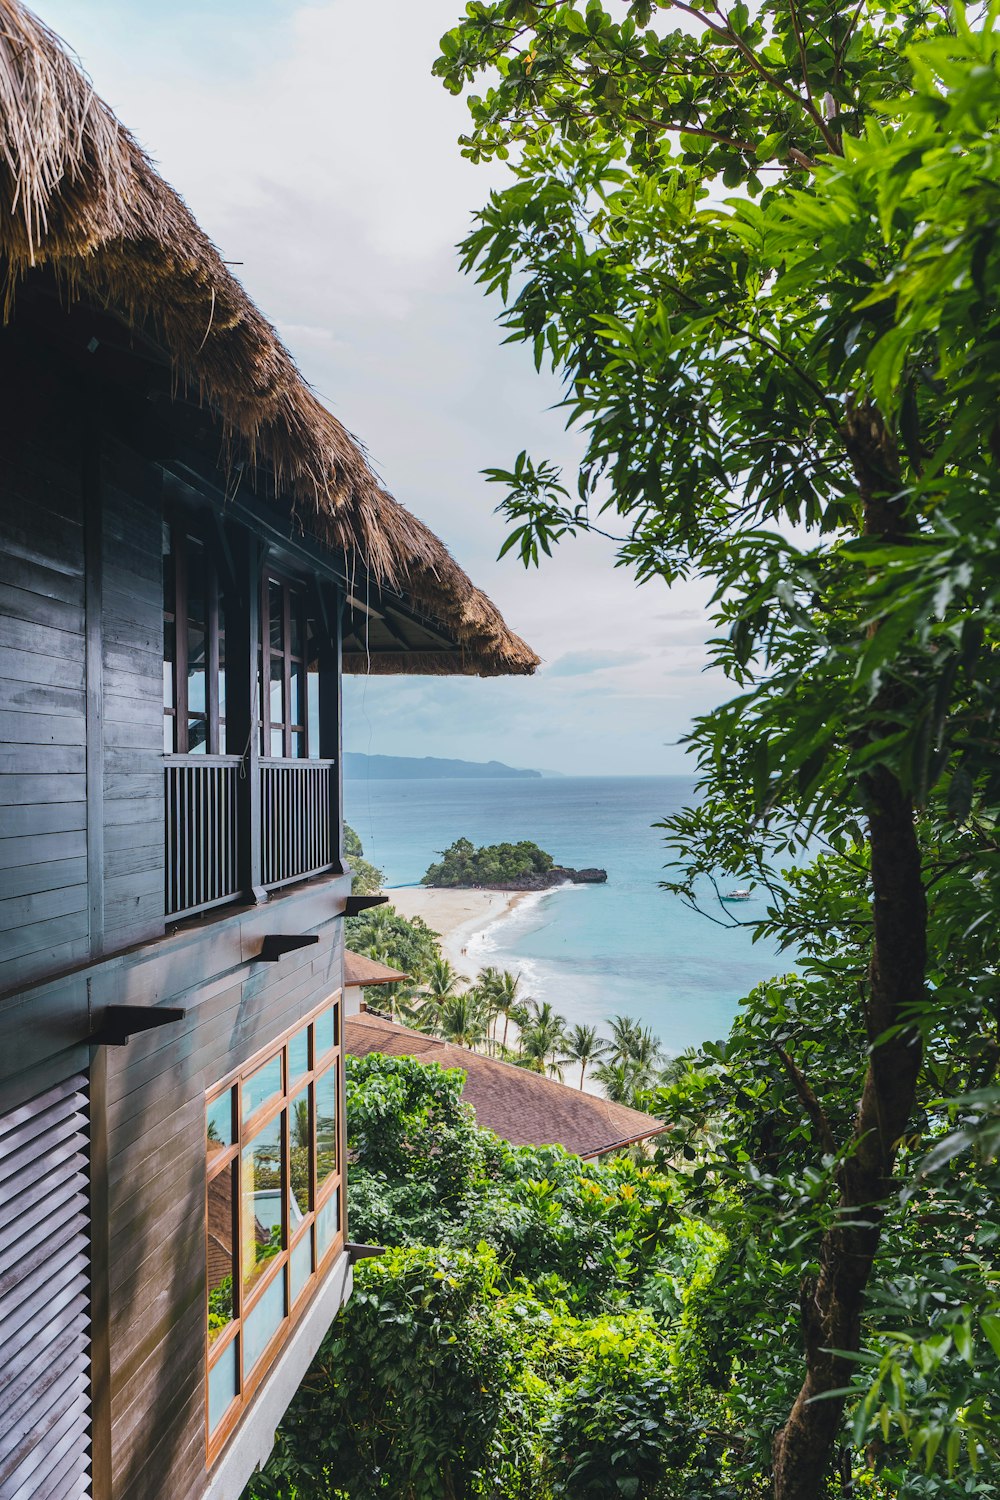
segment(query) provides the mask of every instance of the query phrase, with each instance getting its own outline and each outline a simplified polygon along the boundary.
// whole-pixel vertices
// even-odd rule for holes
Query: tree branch
[[[775,1050],[798,1095],[799,1099],[820,1136],[826,1155],[837,1156],[837,1146],[830,1124],[823,1108],[808,1080],[787,1050],[780,1045],[776,1045]]]

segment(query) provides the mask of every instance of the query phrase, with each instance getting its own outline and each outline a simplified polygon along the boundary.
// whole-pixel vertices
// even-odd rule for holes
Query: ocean
[[[695,783],[688,777],[568,777],[564,778],[463,780],[350,780],[345,783],[345,814],[362,839],[366,857],[385,871],[386,887],[417,884],[434,857],[461,835],[477,845],[531,839],[569,867],[600,866],[608,871],[607,885],[562,887],[527,899],[469,948],[469,959],[520,972],[523,992],[550,1003],[571,1023],[599,1023],[616,1014],[628,1014],[651,1028],[669,1053],[726,1036],[742,998],[758,981],[791,968],[791,959],[766,942],[754,944],[747,929],[724,930],[658,887],[667,862],[661,832],[650,825],[692,800]],[[740,917],[752,917],[762,896],[733,909]]]

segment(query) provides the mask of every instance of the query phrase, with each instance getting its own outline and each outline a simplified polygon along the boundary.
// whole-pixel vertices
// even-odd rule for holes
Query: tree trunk
[[[924,995],[926,960],[926,903],[912,801],[891,771],[879,766],[865,776],[871,858],[873,938],[868,975],[866,1031],[871,1051],[848,1154],[838,1173],[838,1199],[842,1218],[852,1226],[827,1230],[819,1247],[817,1277],[799,1288],[806,1376],[786,1422],[773,1441],[774,1500],[814,1500],[823,1490],[846,1401],[824,1394],[848,1385],[857,1367],[853,1361],[833,1351],[858,1350],[864,1297],[879,1244],[885,1202],[893,1189],[892,1174],[898,1148],[913,1108],[922,1057],[920,1031],[905,1024]],[[887,473],[895,469],[895,454],[876,414],[868,409],[850,414],[849,445],[865,506],[865,534],[899,538],[906,529],[897,501],[885,499]],[[874,1045],[889,1029],[901,1027],[888,1039]]]
[[[580,1077],[579,1090],[583,1092],[585,1075],[586,1063],[587,1059],[581,1059],[581,1072]]]

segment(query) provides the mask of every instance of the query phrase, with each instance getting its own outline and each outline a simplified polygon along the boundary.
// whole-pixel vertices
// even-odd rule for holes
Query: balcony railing
[[[181,917],[233,900],[239,893],[237,802],[240,757],[192,755],[169,757],[165,767],[166,868],[165,883],[166,913],[169,918]]]
[[[261,761],[261,815],[260,822],[262,882],[266,888],[272,888],[331,869],[335,858],[333,826],[331,818],[333,761],[268,759]]]
[[[240,847],[240,828],[259,828],[259,883],[268,890],[331,870],[338,859],[333,760],[263,760],[248,774],[257,776],[259,797],[253,799],[253,816],[240,818],[240,800],[251,793],[240,757],[195,755],[169,757],[165,764],[166,864],[165,895],[166,917],[173,921],[237,899],[249,884]]]

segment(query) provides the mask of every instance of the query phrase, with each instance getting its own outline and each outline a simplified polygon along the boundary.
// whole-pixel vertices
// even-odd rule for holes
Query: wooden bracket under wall
[[[134,1034],[179,1022],[186,1017],[186,1010],[181,1008],[151,1007],[124,1005],[111,1005],[106,1008],[100,1028],[89,1037],[91,1045],[125,1046]]]

